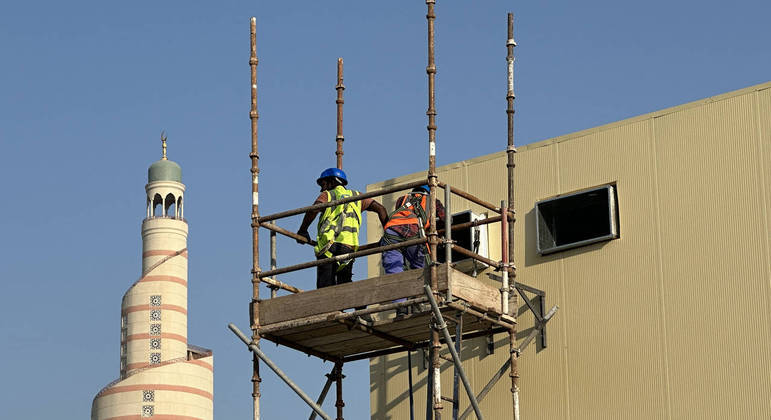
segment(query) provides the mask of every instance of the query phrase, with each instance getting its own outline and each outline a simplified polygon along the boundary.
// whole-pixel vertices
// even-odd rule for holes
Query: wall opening
[[[536,203],[536,216],[537,248],[539,253],[546,254],[608,240],[618,238],[618,225],[617,202],[615,186],[611,185],[604,186],[541,201]]]
[[[153,205],[152,217],[162,217],[163,215],[163,200],[159,193],[154,195],[152,207]]]
[[[165,214],[167,217],[176,218],[178,217],[177,212],[176,199],[173,194],[169,193],[166,197],[164,206],[165,210]]]

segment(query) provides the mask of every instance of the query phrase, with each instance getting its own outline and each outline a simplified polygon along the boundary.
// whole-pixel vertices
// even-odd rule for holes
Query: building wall
[[[656,418],[771,418],[771,262],[770,252],[771,198],[771,82],[522,147],[516,155],[516,280],[546,291],[547,309],[556,304],[561,308],[547,327],[547,348],[531,344],[519,359],[522,418],[577,419]],[[620,238],[544,256],[536,253],[534,203],[546,198],[608,183],[617,185]],[[439,179],[494,203],[506,198],[506,156],[502,152],[438,168]],[[409,419],[405,355],[371,359],[371,408],[373,419]],[[509,340],[499,335],[494,355],[486,355],[483,340],[463,342],[464,369],[477,393],[506,360]],[[487,419],[511,419],[510,380],[506,374],[481,404]],[[412,352],[416,415],[421,419],[425,412],[425,375],[420,352]],[[524,307],[519,307],[519,340],[528,334],[534,321]],[[491,258],[500,259],[500,225],[490,225]],[[452,367],[444,366],[442,378],[443,396],[451,396]],[[368,190],[425,176],[424,172],[370,185]],[[481,209],[453,197],[452,211]],[[376,220],[368,216],[368,241],[380,235]],[[379,275],[379,256],[369,257],[369,276]],[[386,208],[393,208],[394,195],[383,199]],[[445,411],[449,417],[452,405],[445,402]],[[468,404],[464,396],[461,409]]]

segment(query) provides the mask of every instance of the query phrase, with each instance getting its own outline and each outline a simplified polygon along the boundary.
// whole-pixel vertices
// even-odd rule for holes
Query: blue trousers
[[[382,265],[386,274],[398,273],[404,270],[405,262],[411,270],[425,267],[425,245],[421,244],[382,252]],[[399,235],[389,228],[385,232],[391,235]],[[394,302],[401,302],[407,299],[399,299]],[[385,241],[381,241],[381,245],[386,245]]]

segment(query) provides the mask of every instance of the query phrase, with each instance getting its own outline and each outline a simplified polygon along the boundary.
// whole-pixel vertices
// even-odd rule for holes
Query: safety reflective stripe
[[[355,201],[326,209],[319,220],[319,224],[317,230],[317,244],[315,248],[316,255],[329,257],[333,255],[329,251],[330,247],[335,243],[340,243],[354,249],[358,249],[358,234],[361,222],[360,209],[361,201]],[[335,201],[344,198],[359,195],[358,191],[348,190],[341,186],[337,186],[335,189],[327,191],[327,197],[328,201]]]

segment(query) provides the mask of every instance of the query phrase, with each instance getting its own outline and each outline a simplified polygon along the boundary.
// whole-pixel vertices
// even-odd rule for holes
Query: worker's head
[[[430,188],[429,185],[426,184],[413,188],[412,192],[422,193],[427,194],[430,192]]]
[[[345,186],[348,183],[346,175],[341,169],[335,168],[329,168],[324,170],[316,181],[319,186],[324,190],[332,189],[339,185]]]

